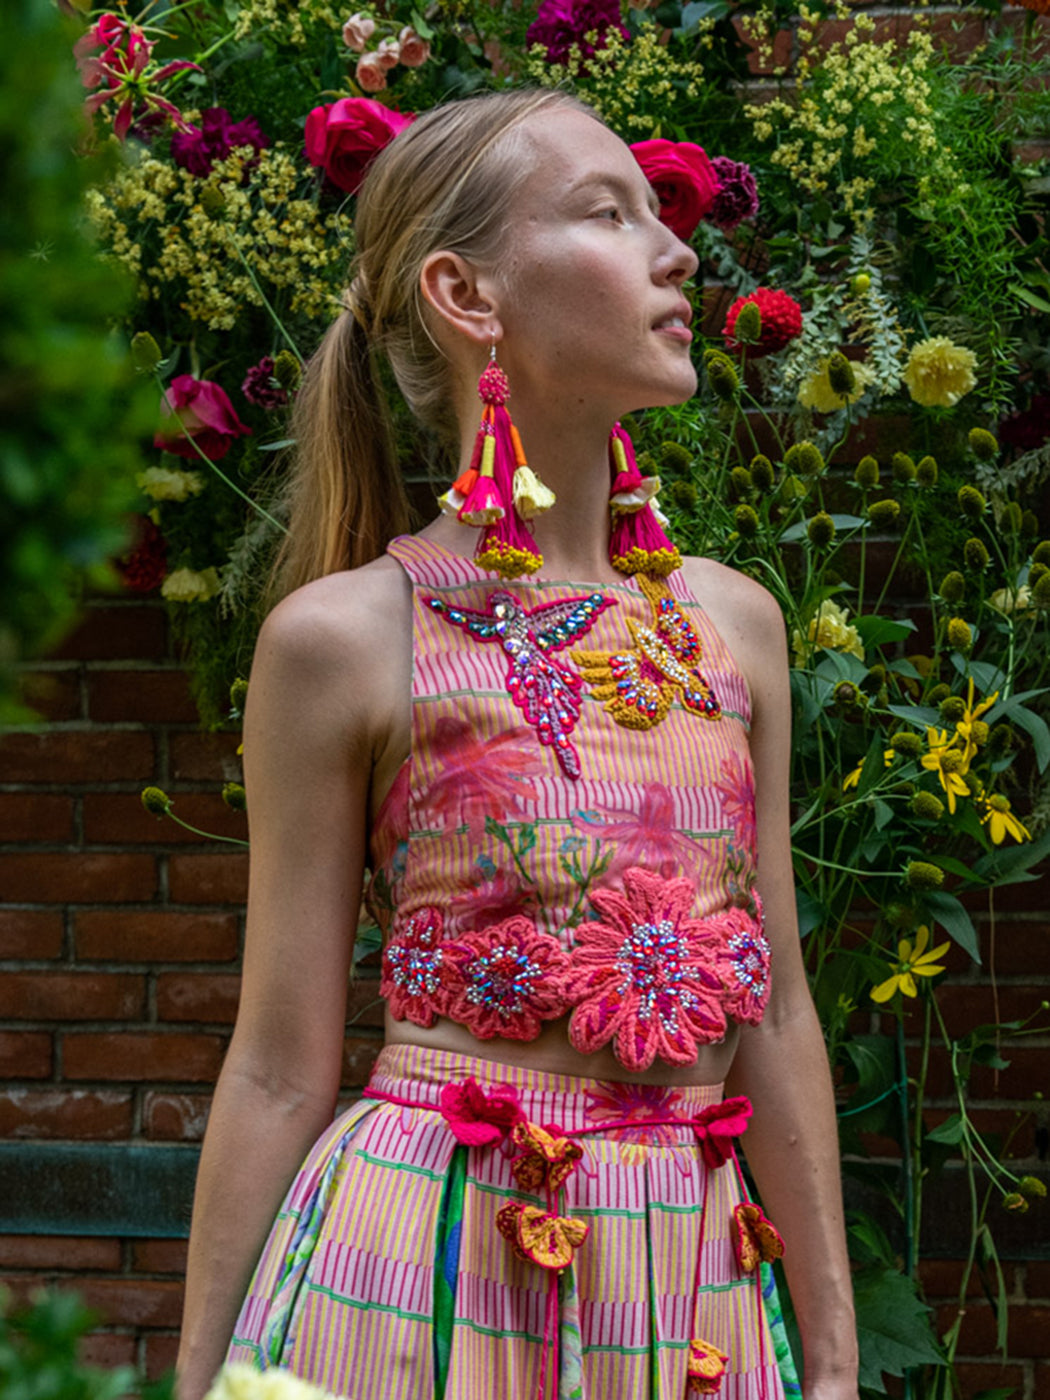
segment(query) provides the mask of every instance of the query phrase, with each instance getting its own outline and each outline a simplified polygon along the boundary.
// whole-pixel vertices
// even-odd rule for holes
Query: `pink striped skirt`
[[[716,1393],[726,1400],[779,1400],[800,1395],[768,1263],[746,1273],[741,1264],[736,1209],[745,1199],[734,1156],[715,1168],[700,1125],[720,1113],[721,1086],[670,1088],[554,1075],[408,1045],[382,1050],[364,1098],[326,1129],[294,1180],[262,1253],[239,1317],[227,1360],[281,1367],[347,1400],[682,1400],[693,1394]],[[519,1104],[526,1134],[458,1122],[442,1110],[442,1090],[472,1079],[483,1101]],[[583,1150],[550,1191],[544,1172],[558,1172],[550,1143],[560,1133]],[[549,1130],[534,1137],[532,1170],[523,1166],[531,1124]],[[540,1248],[567,1251],[568,1262],[555,1270]]]

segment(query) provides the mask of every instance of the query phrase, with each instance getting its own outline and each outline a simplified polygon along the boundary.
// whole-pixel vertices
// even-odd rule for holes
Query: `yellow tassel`
[[[548,488],[527,465],[519,465],[516,470],[513,479],[513,495],[514,505],[520,517],[524,520],[529,520],[551,508],[555,504],[556,498],[555,493]]]

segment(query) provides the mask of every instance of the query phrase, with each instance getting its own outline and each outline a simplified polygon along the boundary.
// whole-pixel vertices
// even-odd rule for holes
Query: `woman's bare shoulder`
[[[761,584],[746,574],[712,559],[700,557],[688,557],[683,562],[683,572],[686,582],[700,604],[710,615],[728,644],[735,650],[734,641],[740,641],[750,648],[755,643],[763,647],[784,636],[784,620],[780,606],[772,594]]]

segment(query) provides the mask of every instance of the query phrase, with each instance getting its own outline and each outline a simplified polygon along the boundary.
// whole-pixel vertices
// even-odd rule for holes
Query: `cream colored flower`
[[[218,573],[215,567],[209,567],[202,571],[197,571],[184,567],[173,571],[165,577],[161,587],[162,596],[171,601],[186,603],[205,601],[218,594],[221,585]]]
[[[951,407],[976,386],[976,356],[971,350],[956,345],[947,337],[939,336],[922,341],[913,347],[903,374],[903,378],[914,401],[925,406]]]
[[[151,467],[136,475],[136,483],[145,495],[156,501],[185,501],[189,496],[199,494],[206,484],[205,479],[201,473],[161,467]]]
[[[801,384],[798,393],[798,400],[803,406],[825,414],[832,413],[858,401],[875,378],[874,372],[866,363],[856,361],[850,363],[855,385],[854,391],[846,395],[839,395],[831,386],[828,373],[830,357],[825,357]]]
[[[512,485],[514,505],[522,519],[529,520],[544,512],[554,505],[556,498],[554,492],[543,483],[528,466],[519,466],[515,471]]]
[[[204,1400],[333,1400],[332,1395],[278,1368],[270,1368],[263,1372],[250,1365],[242,1363],[231,1363],[221,1368]]]
[[[1014,589],[1003,588],[995,591],[987,600],[991,606],[1002,613],[1006,614],[1027,609],[1031,603],[1031,589],[1027,584]]]
[[[864,660],[864,651],[860,636],[855,626],[847,623],[848,609],[842,608],[832,600],[826,599],[810,619],[804,638],[799,629],[793,629],[792,638],[795,666],[801,666],[807,662],[815,650],[823,648],[848,652],[860,660]]]

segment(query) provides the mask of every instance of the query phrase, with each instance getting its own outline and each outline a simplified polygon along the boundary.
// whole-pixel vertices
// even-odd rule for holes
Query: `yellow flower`
[[[221,585],[216,567],[210,567],[200,572],[187,568],[178,568],[166,576],[161,587],[162,596],[172,601],[186,603],[205,601],[218,594]]]
[[[863,661],[864,651],[860,636],[855,626],[847,623],[848,611],[829,599],[823,601],[817,611],[809,621],[805,636],[797,628],[793,629],[792,640],[795,666],[801,666],[810,658],[815,650],[822,648],[846,651]]]
[[[914,401],[925,406],[951,407],[976,386],[974,370],[977,362],[972,350],[955,345],[948,337],[939,336],[922,341],[912,348],[903,376],[905,382]]]
[[[206,483],[202,473],[159,467],[151,467],[136,475],[136,483],[144,494],[157,501],[169,500],[179,502],[184,501],[191,495],[197,495],[203,490]]]
[[[858,784],[863,770],[864,760],[862,759],[860,763],[846,778],[843,783],[843,792],[847,791]],[[896,749],[889,748],[884,751],[884,767],[890,767],[896,755]]]
[[[972,676],[969,681],[967,700],[963,716],[956,724],[956,735],[964,740],[963,758],[967,769],[978,749],[977,734],[977,725],[982,722],[982,717],[995,703],[1000,693],[997,691],[974,708],[974,681]]]
[[[898,991],[907,996],[914,997],[919,993],[915,977],[933,977],[946,969],[936,961],[949,950],[950,942],[946,941],[936,947],[927,951],[930,935],[929,927],[924,925],[919,927],[914,949],[909,939],[902,940],[898,947],[896,964],[891,964],[892,975],[873,989],[871,995],[872,999],[878,1002],[886,1002]]]
[[[279,1368],[271,1368],[264,1372],[244,1363],[232,1363],[224,1366],[215,1378],[204,1400],[332,1400],[330,1393],[308,1383]]]
[[[1007,834],[1019,842],[1032,839],[1028,830],[1012,813],[1009,800],[1000,795],[994,795],[986,799],[986,809],[981,818],[982,823],[987,824],[992,842],[997,845],[1001,844]]]
[[[955,813],[957,796],[966,796],[969,790],[964,777],[969,765],[969,758],[964,750],[958,749],[956,736],[949,742],[946,731],[928,728],[927,733],[928,752],[921,760],[922,767],[937,774],[939,781],[947,796],[950,813]]]
[[[829,377],[829,357],[825,357],[802,383],[798,391],[798,399],[802,406],[827,414],[841,409],[848,404],[857,403],[876,376],[867,364],[857,361],[850,361],[854,382],[854,390],[846,395],[839,395],[832,386]]]

